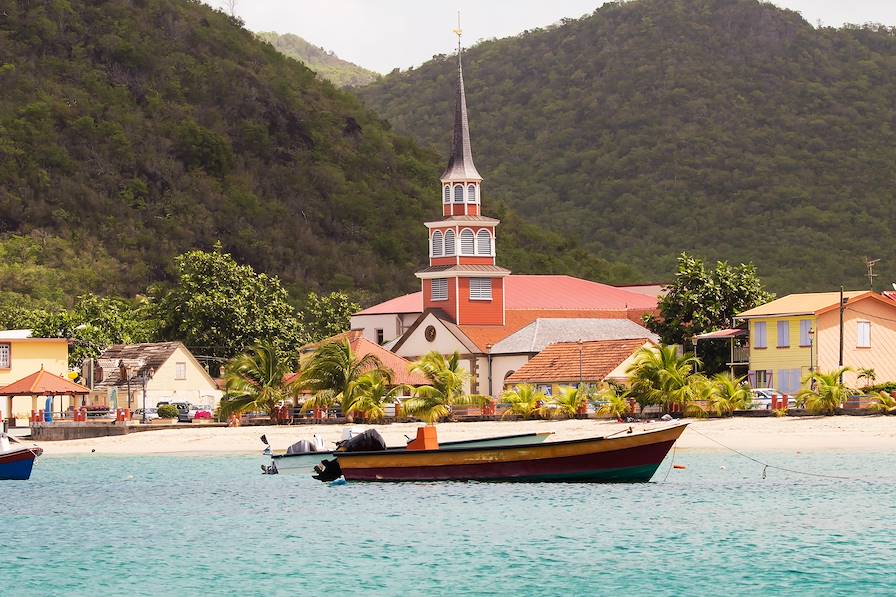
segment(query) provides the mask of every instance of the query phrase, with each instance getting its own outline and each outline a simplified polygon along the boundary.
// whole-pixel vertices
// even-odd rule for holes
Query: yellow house
[[[737,319],[747,320],[749,333],[749,380],[752,387],[775,388],[783,394],[793,394],[805,386],[804,382],[812,371],[828,372],[838,369],[840,348],[840,292],[791,294],[738,314]],[[878,382],[896,380],[896,301],[870,291],[843,292],[843,365],[857,370],[844,375],[844,382],[851,386],[860,385],[858,369],[873,369]]]
[[[0,334],[0,388],[8,385],[38,371],[42,368],[52,374],[63,376],[68,372],[68,340],[64,338],[33,338],[30,330],[2,330]],[[0,400],[0,418],[6,419],[13,417],[27,419],[32,409],[44,407],[31,397],[17,397],[12,400],[12,412],[7,412],[9,408],[5,400]]]

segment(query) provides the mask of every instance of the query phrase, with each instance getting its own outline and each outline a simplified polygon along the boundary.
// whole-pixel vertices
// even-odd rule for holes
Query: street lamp
[[[810,354],[810,364],[809,368],[810,376],[814,371],[814,353],[813,349],[814,345],[814,338],[815,330],[810,327],[808,331],[809,342]]]
[[[149,368],[144,368],[141,374],[142,385],[143,403],[143,408],[141,424],[147,424],[146,397],[147,392],[146,387],[147,380],[152,378],[155,371],[153,367],[147,367]]]

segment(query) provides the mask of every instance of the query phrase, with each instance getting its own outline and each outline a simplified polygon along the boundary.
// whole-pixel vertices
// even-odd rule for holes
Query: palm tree
[[[220,406],[223,418],[244,412],[259,411],[267,412],[274,421],[277,409],[281,403],[295,398],[300,391],[301,383],[295,376],[291,376],[292,368],[289,362],[281,356],[275,346],[269,343],[263,343],[253,347],[248,351],[231,359],[225,367],[225,397]]]
[[[710,409],[720,416],[730,416],[734,410],[744,410],[751,401],[751,395],[749,390],[744,384],[745,377],[733,378],[730,374],[720,373],[712,378],[712,388],[708,400]]]
[[[530,384],[521,384],[505,391],[502,395],[502,401],[506,403],[510,404],[510,408],[504,413],[504,417],[511,415],[527,419],[533,418],[539,414],[539,409],[547,399],[543,391]]]
[[[346,411],[346,415],[361,415],[366,421],[379,422],[385,418],[385,405],[394,403],[408,388],[403,385],[392,386],[391,376],[385,371],[377,369],[363,374],[354,382],[354,387],[351,393],[353,400]]]
[[[621,391],[617,388],[612,386],[598,393],[598,399],[595,403],[598,415],[608,416],[617,419],[624,419],[630,412],[630,405],[628,401],[629,395],[629,391]]]
[[[881,391],[874,399],[870,405],[870,408],[882,414],[896,414],[896,399],[889,393]]]
[[[876,379],[876,373],[874,368],[860,368],[857,372],[857,381],[864,379],[867,381],[866,386],[873,386]]]
[[[304,403],[303,409],[318,408],[327,408],[338,403],[346,416],[354,399],[353,392],[360,377],[367,372],[378,370],[387,374],[382,368],[382,363],[375,355],[369,354],[359,357],[355,354],[347,340],[336,342],[329,342],[321,345],[312,355],[303,369],[302,378],[304,385],[314,392],[314,396]]]
[[[842,383],[842,377],[845,372],[853,370],[848,367],[844,367],[828,373],[818,372],[812,373],[804,382],[812,382],[809,389],[801,390],[796,396],[796,402],[815,414],[834,414],[849,397],[850,389]]]
[[[549,402],[542,410],[543,416],[550,418],[555,415],[558,418],[574,418],[583,406],[587,405],[591,397],[591,392],[589,387],[579,386],[581,387],[562,387],[558,396],[552,398]]]
[[[438,352],[432,351],[410,365],[410,371],[425,376],[430,383],[415,389],[412,397],[403,403],[404,410],[408,414],[422,419],[431,425],[450,414],[452,406],[472,404],[482,404],[490,398],[482,396],[463,395],[463,383],[470,378],[470,374],[460,366],[460,359],[458,351],[447,359]]]
[[[626,372],[629,376],[632,388],[631,392],[642,405],[659,404],[669,407],[676,405],[685,413],[696,389],[689,385],[689,378],[694,371],[701,366],[700,360],[692,355],[679,355],[676,346],[662,346],[644,347],[637,352],[634,361]]]

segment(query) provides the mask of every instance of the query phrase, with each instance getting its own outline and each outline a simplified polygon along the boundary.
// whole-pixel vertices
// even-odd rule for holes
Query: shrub
[[[160,418],[177,418],[179,413],[177,408],[172,405],[163,405],[158,407],[157,412]]]

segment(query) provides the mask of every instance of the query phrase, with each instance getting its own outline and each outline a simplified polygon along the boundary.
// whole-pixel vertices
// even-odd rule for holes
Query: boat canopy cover
[[[375,451],[379,451],[386,450],[386,443],[380,434],[374,429],[369,429],[347,440],[342,441],[337,444],[339,451],[348,452]]]

